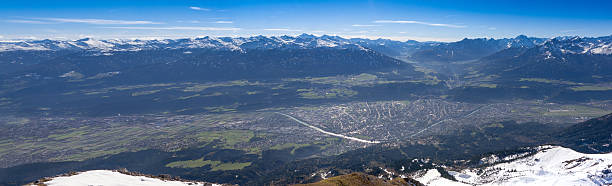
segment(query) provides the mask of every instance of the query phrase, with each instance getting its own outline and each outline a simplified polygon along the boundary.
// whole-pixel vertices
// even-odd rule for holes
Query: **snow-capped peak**
[[[577,36],[571,37],[557,37],[549,40],[542,44],[542,48],[549,51],[553,53],[568,54],[593,54],[608,55],[612,54],[612,37],[610,36],[594,38],[584,38]]]
[[[76,45],[84,49],[97,49],[105,51],[111,49],[115,46],[107,41],[104,41],[96,40],[92,38],[83,38],[85,39],[76,40],[78,41],[74,42]]]

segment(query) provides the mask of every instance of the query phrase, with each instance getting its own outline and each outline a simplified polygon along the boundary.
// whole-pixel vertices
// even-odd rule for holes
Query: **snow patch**
[[[84,75],[78,72],[74,71],[70,71],[70,72],[65,73],[59,76],[59,77],[64,78],[68,78],[79,79],[84,77]]]
[[[171,181],[167,181],[159,179],[142,176],[134,176],[128,175],[113,171],[105,170],[93,170],[79,173],[75,175],[63,177],[56,177],[49,181],[43,183],[50,186],[82,186],[86,185],[107,186],[127,186],[125,185],[134,186],[204,186],[204,183],[194,182]]]
[[[469,184],[458,182],[444,178],[442,176],[438,170],[436,169],[430,169],[423,172],[418,172],[417,174],[413,175],[413,178],[421,183],[422,183],[429,186],[466,186]]]

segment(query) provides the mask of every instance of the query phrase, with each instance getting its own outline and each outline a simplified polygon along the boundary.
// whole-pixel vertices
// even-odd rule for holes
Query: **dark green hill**
[[[597,118],[592,119],[585,122],[574,125],[562,131],[558,136],[563,146],[566,146],[578,151],[586,153],[605,153],[612,152],[612,147],[610,146],[612,143],[612,113],[604,116]]]

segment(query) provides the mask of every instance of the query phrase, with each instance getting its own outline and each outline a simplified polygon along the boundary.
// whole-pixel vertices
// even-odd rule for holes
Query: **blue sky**
[[[61,0],[21,0],[1,2],[0,11],[0,39],[74,39],[89,37],[104,39],[115,38],[175,38],[205,36],[297,35],[302,33],[336,35],[347,37],[386,38],[398,40],[441,41],[455,41],[463,38],[488,37],[498,38],[511,37],[521,34],[539,37],[550,37],[570,35],[589,36],[612,35],[612,1],[577,1],[475,0],[470,1],[448,0],[399,0],[395,1],[355,0],[326,1],[322,0],[180,0],[91,0],[85,1]]]

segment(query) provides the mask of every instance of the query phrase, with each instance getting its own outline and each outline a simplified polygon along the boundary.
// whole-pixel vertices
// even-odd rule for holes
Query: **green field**
[[[180,161],[173,162],[166,164],[166,167],[177,168],[198,168],[203,167],[208,165],[211,167],[212,171],[218,171],[235,170],[239,170],[251,165],[251,162],[233,163],[223,163],[219,161],[203,160],[203,158],[199,158],[201,159],[192,160]]]
[[[522,78],[518,81],[524,81],[535,82],[542,83],[555,84],[572,85],[580,85],[583,83],[579,83],[568,81],[554,80],[539,78]]]

